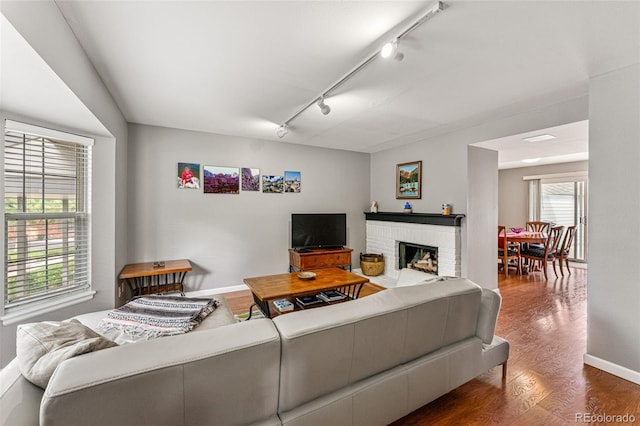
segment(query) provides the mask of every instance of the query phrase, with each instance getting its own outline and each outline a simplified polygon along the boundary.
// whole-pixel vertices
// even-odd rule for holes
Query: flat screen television
[[[346,213],[294,214],[291,215],[292,248],[299,249],[328,248],[340,248],[345,246],[347,234],[346,229]]]

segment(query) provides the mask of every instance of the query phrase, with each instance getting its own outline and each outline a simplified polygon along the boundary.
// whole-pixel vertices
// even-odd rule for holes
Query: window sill
[[[84,291],[76,294],[66,295],[62,297],[38,303],[29,304],[29,305],[12,310],[0,318],[3,326],[19,323],[34,317],[38,316],[61,309],[93,299],[97,291]]]

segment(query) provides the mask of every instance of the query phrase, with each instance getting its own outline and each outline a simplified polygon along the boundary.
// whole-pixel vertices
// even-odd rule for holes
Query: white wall
[[[53,0],[28,1],[2,0],[1,5],[2,13],[34,49],[113,136],[115,157],[113,160],[118,170],[110,190],[96,196],[112,197],[104,202],[105,207],[115,215],[111,218],[114,223],[106,230],[109,234],[104,237],[112,241],[115,246],[110,257],[114,256],[113,275],[117,274],[125,263],[127,226],[126,209],[126,190],[127,178],[126,174],[127,152],[127,123],[113,98],[87,56]],[[110,175],[102,179],[111,179]]]
[[[590,188],[588,237],[589,253],[587,333],[587,351],[585,362],[636,382],[640,384],[640,261],[640,149],[640,63],[633,66],[593,78],[590,82],[589,143],[590,158],[589,165]]]
[[[467,277],[483,287],[491,289],[497,289],[497,233],[496,226],[497,222],[498,186],[498,152],[473,146],[468,146],[468,173],[467,210],[468,216],[466,220],[467,242],[467,247],[479,247],[490,246],[494,247],[494,251],[480,250],[467,250]]]
[[[126,161],[127,133],[126,122],[109,93],[53,1],[24,2],[16,1],[2,1],[1,6],[2,13],[33,48],[114,137],[96,137],[93,159],[94,171],[92,210],[93,214],[92,233],[93,242],[92,285],[97,294],[93,300],[43,315],[30,318],[27,322],[61,319],[91,311],[111,308],[115,305],[117,273],[126,262]],[[0,365],[4,366],[15,354],[15,335],[17,324],[2,327],[0,337]],[[2,118],[10,118],[53,128],[60,127],[55,123],[44,123],[37,117],[18,116],[9,112],[2,112]],[[74,129],[66,127],[59,130],[74,131]]]
[[[288,266],[288,249],[290,245],[290,213],[303,212],[347,212],[348,246],[354,249],[353,263],[359,263],[359,253],[365,249],[365,212],[369,205],[369,154],[332,150],[275,142],[142,125],[129,124],[129,246],[128,257],[130,262],[152,261],[157,259],[188,258],[196,268],[187,275],[186,284],[188,291],[239,285],[245,277],[287,272]],[[177,189],[177,162],[194,162],[203,165],[260,168],[262,174],[282,175],[285,170],[301,171],[302,193],[268,194],[257,192],[242,192],[238,194],[204,194],[202,190]]]
[[[508,227],[523,227],[528,218],[528,181],[523,180],[523,176],[532,176],[558,173],[577,172],[588,171],[588,161],[565,163],[499,170],[499,189],[498,196],[499,200],[498,219],[499,224]]]
[[[419,160],[423,161],[423,184],[422,199],[412,201],[414,212],[429,213],[440,212],[442,203],[453,203],[453,213],[476,215],[485,214],[495,218],[491,228],[492,234],[497,226],[497,199],[492,209],[485,211],[468,211],[468,149],[469,145],[493,139],[587,119],[588,111],[588,100],[586,95],[557,104],[542,106],[538,109],[513,115],[455,131],[436,137],[404,146],[374,153],[371,160],[371,199],[377,200],[381,211],[401,211],[404,200],[396,200],[394,187],[396,164]],[[468,234],[472,232],[489,232],[485,230],[474,229],[476,225],[482,226],[483,220],[473,220],[468,218],[463,220],[462,235],[462,274],[466,277],[473,276],[477,280],[490,288],[495,288],[497,284],[495,273],[486,271],[484,265],[478,271],[477,266],[483,261],[476,257],[472,265],[468,265],[468,253],[473,252],[490,264],[495,264],[495,248],[497,243],[494,239],[474,238],[468,242]],[[494,188],[484,187],[475,187],[473,197],[486,197],[492,200],[497,189],[497,176]],[[497,161],[494,167],[487,162],[483,165],[477,165],[473,172],[487,176],[491,173],[497,173]]]

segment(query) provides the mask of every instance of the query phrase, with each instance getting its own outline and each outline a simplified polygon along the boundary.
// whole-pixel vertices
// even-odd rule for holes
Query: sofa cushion
[[[273,321],[280,334],[282,349],[280,391],[280,410],[285,412],[321,396],[333,392],[403,363],[408,362],[440,348],[467,339],[475,339],[480,346],[480,340],[475,336],[482,288],[465,279],[451,279],[431,284],[388,289],[366,297],[344,303],[296,312],[275,317]]]
[[[277,415],[280,350],[279,336],[271,320],[259,319],[199,332],[194,332],[120,346],[67,360],[55,372],[44,394],[40,410],[41,425],[231,425],[278,424]]]
[[[17,334],[16,351],[20,370],[23,376],[32,383],[44,389],[47,385],[51,376],[59,364],[65,360],[75,356],[118,345],[75,320],[67,322],[43,322],[18,325]]]
[[[408,313],[407,333],[405,343],[404,361],[409,361],[444,346],[475,336],[477,327],[478,313],[480,309],[482,290],[478,285],[464,278],[452,278],[447,280],[423,286],[415,286],[393,289],[396,297],[400,299]]]

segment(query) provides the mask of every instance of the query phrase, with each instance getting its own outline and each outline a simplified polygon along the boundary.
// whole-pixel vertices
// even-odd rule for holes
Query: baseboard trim
[[[624,379],[640,385],[640,372],[635,371],[611,362],[589,354],[584,354],[583,359],[584,363]]]
[[[244,284],[239,285],[231,286],[217,288],[207,289],[189,292],[185,292],[185,296],[196,297],[205,296],[213,294],[220,294],[238,291],[242,291],[250,289]]]

